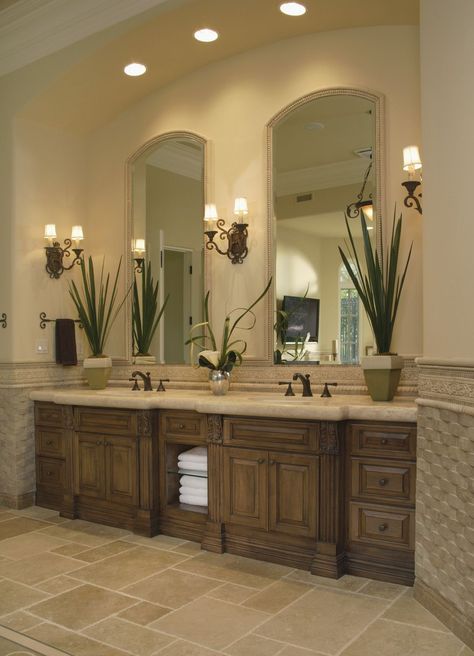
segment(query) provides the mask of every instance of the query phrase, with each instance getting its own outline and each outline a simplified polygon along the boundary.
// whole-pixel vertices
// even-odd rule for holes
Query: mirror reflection
[[[373,162],[375,142],[375,105],[367,98],[347,93],[314,98],[284,114],[273,129],[273,201],[276,237],[276,280],[275,363],[297,361],[319,364],[355,364],[373,348],[373,337],[357,293],[342,264],[338,247],[348,237],[344,214],[348,213],[351,228],[357,242],[362,239],[360,213],[364,211],[372,240],[377,238],[372,204],[376,186]]]
[[[202,320],[202,307],[204,276],[204,264],[202,226],[202,219],[204,208],[204,165],[205,141],[195,135],[180,134],[158,138],[132,164],[132,207],[133,225],[132,246],[136,260],[143,257],[145,264],[150,263],[154,282],[158,281],[158,307],[161,308],[168,294],[169,299],[150,346],[149,354],[157,363],[178,364],[189,363],[189,348],[184,346],[190,326]],[[140,273],[135,272],[139,296],[141,292],[142,278]],[[137,346],[134,339],[133,354],[137,354]]]

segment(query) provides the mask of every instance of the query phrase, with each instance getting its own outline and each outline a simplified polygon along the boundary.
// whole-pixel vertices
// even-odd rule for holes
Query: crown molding
[[[147,158],[147,164],[196,180],[201,180],[203,176],[203,154],[202,150],[193,148],[173,140],[169,140],[164,143],[151,155]]]
[[[367,160],[362,158],[343,161],[279,173],[276,178],[277,197],[313,191],[359,183],[362,185],[362,183],[367,166]]]
[[[0,12],[0,75],[5,75],[87,37],[155,7],[170,2],[168,0],[97,0],[20,0]]]

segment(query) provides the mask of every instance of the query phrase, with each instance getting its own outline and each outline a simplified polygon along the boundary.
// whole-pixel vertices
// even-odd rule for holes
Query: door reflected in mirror
[[[202,321],[202,311],[204,280],[204,263],[202,219],[204,209],[205,141],[198,136],[186,133],[172,133],[158,138],[141,152],[131,166],[133,244],[138,239],[145,239],[145,263],[150,263],[154,282],[158,281],[158,308],[161,308],[168,294],[169,299],[150,345],[148,355],[158,363],[177,364],[186,364],[190,362],[189,347],[184,346],[191,325]],[[143,274],[135,272],[139,301],[141,296]],[[133,354],[139,352],[137,341],[134,337]]]
[[[347,238],[345,219],[347,213],[358,252],[362,250],[361,212],[366,218],[371,239],[376,240],[376,213],[371,205],[376,203],[376,181],[374,161],[380,154],[375,152],[377,140],[374,100],[358,95],[336,93],[308,99],[287,112],[272,127],[273,171],[273,209],[276,239],[275,251],[276,257],[275,364],[296,361],[317,364],[357,364],[373,345],[373,337],[357,292],[343,266],[338,248]]]

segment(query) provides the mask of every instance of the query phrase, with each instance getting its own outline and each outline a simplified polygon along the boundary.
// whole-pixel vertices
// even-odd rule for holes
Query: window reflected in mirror
[[[365,216],[374,244],[376,237],[376,213],[371,205],[376,204],[375,153],[376,135],[375,102],[363,96],[339,93],[310,99],[284,114],[272,129],[273,178],[273,209],[276,239],[275,363],[295,362],[318,364],[357,364],[373,345],[373,337],[358,295],[342,265],[338,248],[347,238],[345,219],[347,213],[358,252],[362,249],[361,213]]]
[[[202,221],[205,200],[204,195],[204,166],[205,142],[196,135],[178,134],[158,138],[135,159],[132,165],[132,198],[133,244],[138,239],[145,239],[145,266],[150,262],[154,283],[158,282],[158,309],[169,298],[149,348],[150,361],[171,364],[187,364],[190,360],[189,348],[184,345],[189,333],[190,326],[202,320],[202,310],[204,279],[204,263]],[[143,274],[135,272],[140,302],[142,297]],[[133,354],[137,353],[137,343],[134,337]]]

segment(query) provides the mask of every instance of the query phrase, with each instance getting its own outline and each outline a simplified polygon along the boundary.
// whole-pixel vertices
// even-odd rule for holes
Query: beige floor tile
[[[84,567],[74,573],[74,578],[117,590],[123,587],[127,586],[181,561],[184,556],[166,551],[141,547],[135,547],[128,551]]]
[[[289,645],[285,647],[277,656],[325,656],[321,652],[317,652]]]
[[[433,631],[424,628],[398,624],[394,622],[383,620],[378,620],[370,626],[349,646],[342,652],[341,656],[394,656],[458,656],[461,645],[460,641],[451,635]]]
[[[254,628],[268,616],[260,612],[205,597],[203,597],[149,625],[153,628],[199,644],[206,647],[219,650],[242,637]]]
[[[234,656],[273,656],[279,652],[282,647],[281,643],[251,634],[239,640],[229,647],[225,649],[225,653]]]
[[[300,597],[307,592],[312,589],[310,586],[292,581],[282,580],[273,584],[269,587],[246,600],[242,605],[273,614],[278,612]]]
[[[207,596],[233,603],[239,604],[255,594],[256,590],[253,588],[245,587],[230,583],[226,583],[215,589],[210,591]]]
[[[159,656],[216,656],[216,654],[221,653],[183,640],[179,640],[159,652]]]
[[[11,563],[5,564],[0,564],[0,576],[30,585],[34,585],[48,579],[74,570],[80,567],[80,563],[76,560],[47,552],[43,552],[35,556]]]
[[[0,581],[0,616],[12,613],[12,612],[36,603],[45,599],[49,596],[43,592],[13,581],[5,580]]]
[[[349,594],[327,588],[316,588],[257,629],[256,633],[263,636],[283,641],[298,646],[331,654],[335,654],[346,645],[348,641],[355,637],[365,626],[387,607],[388,602],[378,598],[372,598]]]
[[[200,543],[188,541],[181,544],[173,549],[175,552],[194,556],[195,555],[202,552]]]
[[[136,656],[150,656],[167,645],[174,641],[174,638],[150,629],[131,623],[119,618],[109,618],[84,631],[85,634],[98,640],[119,648],[125,649]]]
[[[16,517],[4,521],[0,523],[0,540],[4,540],[10,538],[39,529],[49,526],[47,523],[26,517]]]
[[[285,578],[313,585],[320,585],[327,587],[355,592],[360,590],[369,580],[362,577],[357,577],[349,575],[345,575],[338,579],[332,579],[311,574],[309,571],[299,570],[294,570]]]
[[[145,580],[122,589],[123,592],[164,606],[176,609],[221,585],[220,581],[210,579],[188,573],[181,572],[173,569],[170,569],[150,577]]]
[[[103,546],[80,552],[77,556],[80,560],[91,563],[93,563],[129,550],[135,547],[134,545],[124,541],[115,541],[104,545]]]
[[[109,540],[116,540],[131,535],[131,532],[127,530],[101,524],[91,522],[79,519],[69,520],[63,524],[63,526],[79,533],[83,533],[92,536],[106,538]]]
[[[27,631],[28,635],[46,644],[51,645],[73,656],[128,656],[129,652],[105,645],[80,634],[69,631],[57,626],[48,623],[44,623]]]
[[[217,554],[205,552],[180,564],[176,569],[190,572],[233,583],[256,588],[263,588],[291,571],[288,567],[262,561],[258,561],[230,554]]]
[[[372,596],[380,597],[385,599],[392,600],[399,596],[403,591],[407,590],[406,586],[385,582],[373,580],[364,585],[358,592]]]
[[[474,651],[472,651],[469,647],[465,646],[464,646],[459,655],[460,656],[474,656]]]
[[[152,538],[133,534],[129,534],[125,539],[129,542],[143,546],[157,548],[166,550],[170,550],[182,545],[186,542],[185,540],[165,535],[157,535]]]
[[[1,522],[17,517],[14,513],[6,510],[1,510],[0,513],[0,522]]]
[[[51,509],[38,506],[30,506],[30,507],[19,510],[14,511],[17,515],[30,517],[36,519],[44,520],[49,522],[53,521],[60,519],[64,521],[64,518],[60,518],[59,512]]]
[[[109,542],[113,541],[113,538],[93,535],[88,534],[82,531],[72,530],[68,525],[72,522],[68,521],[63,524],[55,525],[56,526],[49,525],[41,531],[41,534],[56,537],[63,540],[84,545],[84,548],[91,548],[101,546]]]
[[[35,615],[70,629],[80,630],[93,623],[97,622],[134,604],[134,600],[115,592],[109,591],[90,585],[83,585],[74,589],[32,606],[28,611]]]
[[[35,532],[28,536],[27,540],[21,535],[0,541],[0,555],[15,560],[21,560],[38,554],[42,552],[51,551],[58,547],[64,547],[67,543],[55,537],[45,535],[40,532]]]
[[[43,621],[24,611],[17,611],[9,615],[0,618],[0,625],[4,626],[13,630],[21,632],[34,626]]]
[[[61,575],[45,581],[36,585],[35,588],[39,589],[52,595],[57,595],[77,587],[81,585],[82,582],[64,575]]]
[[[68,557],[73,557],[79,560],[83,560],[77,555],[83,552],[91,549],[85,545],[73,542],[68,542],[63,544],[64,545],[51,550],[51,552]]]
[[[383,618],[397,621],[432,629],[449,632],[449,629],[413,598],[413,589],[408,589],[406,593],[399,599],[384,613]]]
[[[13,642],[2,637],[0,637],[0,656],[20,655],[21,656],[40,656],[38,652],[27,649],[17,643]]]
[[[139,602],[139,603],[119,613],[119,617],[144,626],[162,617],[171,611],[173,609],[146,602]]]

